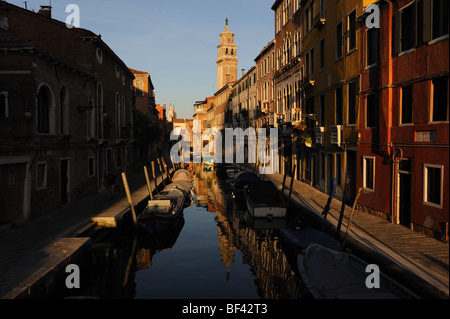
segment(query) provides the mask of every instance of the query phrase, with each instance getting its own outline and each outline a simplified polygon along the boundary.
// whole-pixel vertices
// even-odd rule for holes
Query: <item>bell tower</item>
[[[217,90],[219,90],[228,83],[237,81],[238,61],[236,54],[238,44],[234,44],[234,34],[229,30],[228,23],[229,21],[227,17],[226,22],[225,30],[220,34],[220,43],[217,47],[218,51],[217,70]]]

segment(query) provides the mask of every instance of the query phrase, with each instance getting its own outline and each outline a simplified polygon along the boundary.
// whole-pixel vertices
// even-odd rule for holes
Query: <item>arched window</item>
[[[59,99],[60,107],[60,135],[65,135],[69,134],[69,113],[68,115],[69,109],[69,101],[68,94],[67,90],[65,86],[62,86],[60,92],[60,101]]]
[[[97,118],[98,122],[97,127],[97,137],[101,139],[104,137],[103,131],[103,88],[101,83],[100,81],[97,85]]]
[[[88,138],[92,138],[95,137],[96,128],[95,125],[96,119],[94,106],[94,102],[92,96],[91,96],[88,103],[89,109],[88,107],[87,114],[87,134]]]
[[[121,125],[120,118],[121,118],[120,97],[118,91],[116,94],[116,138],[120,138],[120,129]]]
[[[54,110],[53,111],[52,99],[52,95],[50,89],[44,85],[39,89],[38,94],[37,117],[37,125],[38,133],[42,133],[47,134],[51,133],[51,127],[50,118],[51,114]]]

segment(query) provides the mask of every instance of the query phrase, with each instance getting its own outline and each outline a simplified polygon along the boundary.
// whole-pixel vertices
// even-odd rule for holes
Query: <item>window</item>
[[[323,70],[325,66],[325,40],[324,38],[320,40],[320,60],[319,62],[320,66],[320,70]]]
[[[68,98],[67,89],[63,86],[60,91],[60,135],[67,135],[68,133],[68,104]]]
[[[341,22],[337,24],[336,29],[336,60],[342,58],[342,22]]]
[[[398,13],[394,15],[393,20],[394,27],[393,40],[393,54],[395,55],[402,52],[408,51],[412,49],[416,46],[417,42],[417,29],[416,2],[414,1],[402,8]]]
[[[342,125],[343,123],[343,104],[342,87],[338,88],[337,88],[335,92],[335,99],[336,125]]]
[[[321,95],[320,96],[320,124],[323,128],[325,125],[325,95],[323,94]]]
[[[120,120],[121,116],[121,105],[120,100],[119,93],[116,93],[116,138],[120,138],[120,130],[121,124]]]
[[[369,190],[374,191],[375,187],[375,174],[374,176],[375,170],[375,158],[373,157],[363,157],[363,187],[365,190]]]
[[[4,91],[0,91],[0,118],[7,118],[9,117],[9,113],[8,96],[8,92]]]
[[[347,48],[347,52],[349,52],[355,49],[356,47],[356,10],[355,10],[349,14],[347,20],[347,27],[348,37]]]
[[[442,208],[443,202],[443,180],[444,166],[440,165],[424,164],[424,174],[423,191],[424,203],[431,206],[437,206],[438,208]]]
[[[45,162],[40,162],[42,163],[37,163],[36,180],[36,189],[38,190],[45,189],[47,186],[47,163]]]
[[[377,126],[378,118],[378,99],[376,94],[372,94],[367,96],[366,107],[366,127],[369,128],[374,128]]]
[[[92,157],[91,156],[88,160],[88,176],[91,177],[95,175],[95,171],[94,158]]]
[[[401,124],[408,124],[413,123],[413,90],[412,86],[406,86],[401,89]]]
[[[433,0],[432,3],[432,39],[436,39],[443,36],[448,34],[448,30],[449,22],[448,18],[449,6],[449,0]]]
[[[348,84],[348,111],[347,115],[348,119],[348,125],[352,125],[356,123],[356,116],[357,96],[357,88],[356,81],[354,81]]]
[[[367,48],[366,65],[368,66],[372,66],[377,64],[378,56],[378,29],[376,28],[370,28],[372,29],[368,29],[366,34],[367,36]]]
[[[314,0],[312,0],[310,4],[305,10],[305,21],[306,25],[305,32],[307,33],[313,28],[314,24]]]
[[[43,87],[39,90],[38,97],[38,104],[37,117],[38,133],[50,133],[50,112],[51,106],[50,93],[47,87]]]
[[[448,87],[448,78],[440,78],[432,81],[432,97],[431,114],[431,118],[432,122],[443,121],[448,121]]]
[[[341,170],[341,154],[336,153],[338,154],[336,154],[335,173],[336,183],[337,185],[341,185],[341,177],[342,179]]]

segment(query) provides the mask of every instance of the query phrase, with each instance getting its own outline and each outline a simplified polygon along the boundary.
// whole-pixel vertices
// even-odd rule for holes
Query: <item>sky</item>
[[[130,68],[149,72],[155,89],[156,103],[176,106],[177,118],[192,118],[195,102],[213,95],[217,89],[217,46],[219,42],[219,34],[225,30],[225,19],[229,18],[229,30],[235,34],[235,41],[238,45],[237,56],[239,60],[238,69],[238,78],[241,74],[241,69],[249,70],[254,64],[254,60],[260,52],[274,37],[274,13],[270,8],[276,0],[129,0],[125,1],[109,0],[51,0],[52,18],[65,22],[70,13],[66,13],[66,7],[70,4],[76,4],[80,9],[80,27],[101,35],[103,40],[125,63]],[[38,11],[41,5],[49,5],[50,0],[28,0],[26,4],[28,9]],[[7,0],[7,2],[25,8],[25,0]]]

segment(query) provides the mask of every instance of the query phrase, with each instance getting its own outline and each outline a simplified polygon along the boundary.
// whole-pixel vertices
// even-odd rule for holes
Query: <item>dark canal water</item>
[[[93,270],[82,281],[82,291],[84,295],[96,296],[100,298],[129,299],[292,299],[310,298],[309,294],[303,289],[299,276],[295,274],[289,254],[281,242],[279,231],[291,218],[295,218],[295,213],[289,212],[288,218],[276,223],[263,220],[255,221],[248,215],[244,202],[233,199],[230,186],[224,179],[218,178],[216,172],[208,172],[197,167],[194,184],[195,194],[192,199],[192,205],[184,209],[184,221],[172,232],[149,237],[136,235],[132,232],[114,232],[100,244],[110,248],[110,258],[108,262],[98,257]]]

